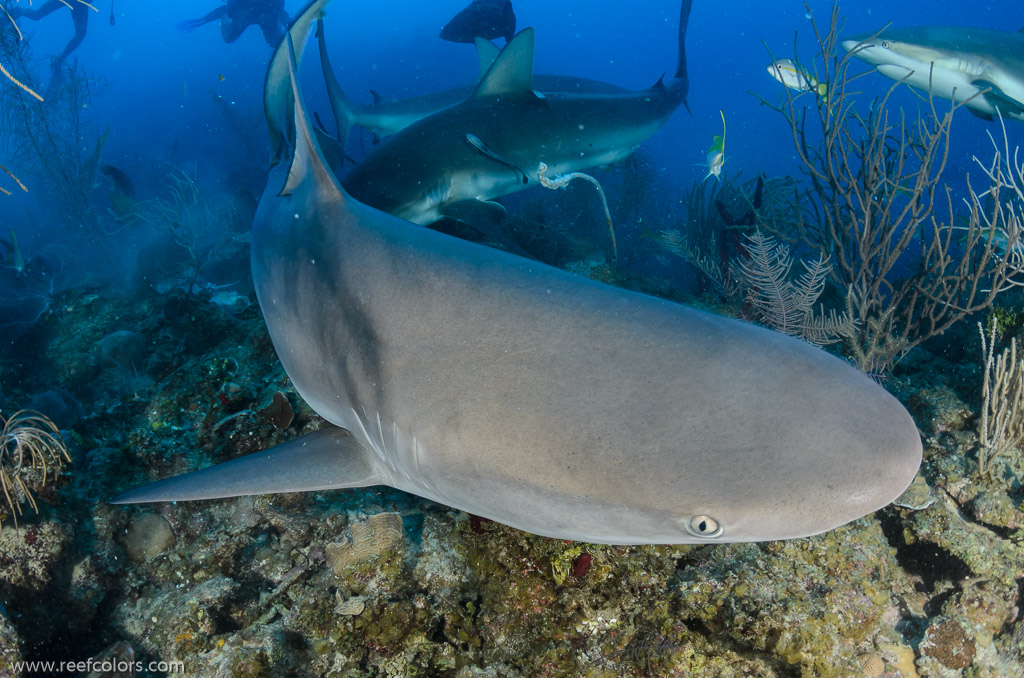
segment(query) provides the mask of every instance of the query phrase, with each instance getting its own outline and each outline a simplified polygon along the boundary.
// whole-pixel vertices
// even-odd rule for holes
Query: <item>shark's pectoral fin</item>
[[[975,116],[986,121],[990,122],[994,120],[995,116],[991,114],[977,109],[969,105],[968,104],[967,108],[970,113]]]
[[[504,207],[497,202],[472,199],[468,199],[443,204],[439,211],[443,216],[463,222],[473,227],[489,238],[501,233],[501,228],[507,219],[507,213]]]
[[[112,504],[145,503],[163,501],[182,501],[223,498],[239,496],[368,486],[387,483],[372,462],[372,454],[345,430],[331,426],[271,448],[204,469],[162,480],[130,490],[112,499]]]
[[[529,179],[524,170],[517,165],[507,160],[493,150],[477,136],[472,134],[467,133],[465,136],[466,141],[483,155],[501,165],[513,171],[524,186],[529,183]]]
[[[983,96],[991,105],[999,110],[1003,116],[1019,119],[1024,113],[1024,103],[1010,96],[993,83],[986,80],[978,79],[970,83],[982,90],[988,90]],[[988,120],[993,119],[993,116],[989,115]]]

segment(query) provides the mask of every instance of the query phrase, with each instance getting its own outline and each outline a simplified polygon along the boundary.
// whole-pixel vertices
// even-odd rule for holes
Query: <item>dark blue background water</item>
[[[219,182],[225,192],[232,190],[229,167],[241,144],[212,101],[218,96],[245,121],[253,144],[266,144],[261,109],[261,86],[270,49],[255,26],[232,45],[223,44],[216,22],[186,34],[174,28],[177,21],[204,15],[216,2],[115,2],[116,26],[109,25],[109,1],[99,0],[87,38],[75,55],[81,65],[107,81],[94,103],[96,124],[112,128],[102,159],[142,178],[166,160],[182,166],[194,162],[201,182]],[[776,56],[792,56],[794,31],[798,31],[800,60],[809,62],[815,51],[807,13],[802,2],[718,2],[695,0],[688,37],[691,116],[683,109],[645,146],[661,172],[661,182],[684,191],[703,176],[704,154],[714,134],[721,133],[720,109],[728,122],[726,170],[750,176],[762,171],[774,176],[797,172],[790,135],[781,117],[759,104],[751,92],[776,100],[782,87],[767,75],[767,44]],[[464,84],[476,77],[477,65],[473,46],[440,41],[439,28],[466,3],[462,0],[348,2],[336,0],[329,6],[328,42],[342,86],[354,100],[369,101],[371,87],[389,97],[403,97]],[[519,28],[537,27],[536,72],[591,77],[631,88],[644,88],[675,67],[676,0],[646,0],[635,2],[546,0],[515,0]],[[886,24],[959,24],[1013,30],[1024,26],[1024,6],[1018,1],[936,3],[932,0],[880,1],[845,3],[846,33],[875,30]],[[957,115],[948,181],[959,185],[973,155],[991,157],[986,131],[998,129],[964,112]],[[22,22],[38,57],[58,53],[72,33],[66,9],[38,23]],[[46,225],[26,218],[25,197],[0,204],[28,249],[59,234],[45,233]],[[313,45],[303,76],[311,108],[328,113]],[[892,81],[875,74],[862,80],[866,100],[889,86]],[[903,90],[892,103],[916,111],[919,99]],[[827,24],[830,2],[810,3],[822,25]],[[1024,141],[1024,125],[1010,122],[1011,143]],[[252,175],[258,183],[264,168],[250,159]],[[295,16],[303,4],[288,1],[287,10]]]

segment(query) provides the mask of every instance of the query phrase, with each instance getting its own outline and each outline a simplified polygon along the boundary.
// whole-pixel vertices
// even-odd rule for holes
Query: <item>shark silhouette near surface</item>
[[[470,4],[458,13],[442,28],[439,38],[447,41],[472,44],[477,37],[491,40],[502,36],[508,41],[514,36],[516,27],[516,17],[510,0],[473,0]]]
[[[791,538],[822,532],[878,509],[899,495],[915,476],[923,452],[915,424],[903,407],[880,386],[842,360],[786,335],[605,284],[423,228],[360,203],[346,193],[326,164],[297,86],[295,54],[327,0],[317,0],[299,17],[268,69],[264,97],[275,160],[252,227],[252,269],[259,302],[277,353],[300,395],[333,425],[275,448],[126,492],[115,503],[200,499],[385,484],[528,531],[558,538],[617,544],[730,542]]]
[[[659,129],[686,100],[689,87],[686,65],[685,38],[692,0],[683,0],[680,7],[677,66],[674,75],[645,90],[616,93],[536,92],[533,82],[534,31],[527,27],[504,48],[469,99],[408,126],[384,142],[345,176],[341,185],[357,200],[418,224],[429,224],[448,217],[474,225],[501,223],[506,211],[494,199],[537,184],[539,163],[546,163],[550,175],[578,172],[624,159]]]
[[[999,113],[1009,119],[1024,121],[1024,31],[1010,32],[970,27],[934,26],[889,27],[877,33],[856,36],[842,42],[842,46],[856,57],[873,65],[878,72],[894,80],[906,79],[908,85],[951,101],[964,102],[968,110],[979,117],[990,120]]]

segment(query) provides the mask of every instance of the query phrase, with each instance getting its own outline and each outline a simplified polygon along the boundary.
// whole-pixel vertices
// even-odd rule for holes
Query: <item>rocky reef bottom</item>
[[[579,676],[1011,678],[1024,675],[1024,622],[1019,606],[1024,578],[1024,460],[1017,451],[996,458],[988,475],[978,474],[976,423],[982,369],[973,357],[948,362],[935,352],[917,351],[886,384],[911,409],[925,438],[925,462],[913,487],[891,507],[818,537],[771,543],[703,546],[608,547],[537,537],[386,488],[142,506],[110,506],[104,500],[132,486],[238,456],[316,429],[321,421],[301,402],[279,366],[255,305],[226,305],[185,293],[128,302],[75,292],[64,295],[36,327],[0,357],[7,406],[53,391],[81,404],[48,414],[60,423],[74,462],[44,486],[34,485],[40,513],[4,522],[0,537],[0,676],[449,676],[453,678]],[[21,662],[80,662],[69,671]]]

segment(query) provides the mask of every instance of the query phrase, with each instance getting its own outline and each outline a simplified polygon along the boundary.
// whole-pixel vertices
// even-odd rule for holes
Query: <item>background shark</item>
[[[418,224],[429,224],[446,217],[458,219],[485,231],[493,230],[489,225],[504,219],[504,208],[492,199],[519,191],[537,181],[538,163],[546,163],[551,174],[581,171],[622,160],[659,129],[686,100],[689,86],[684,41],[692,1],[683,0],[680,11],[677,67],[674,76],[642,91],[609,94],[556,92],[546,95],[536,93],[533,83],[534,30],[526,28],[507,45],[468,100],[415,123],[395,134],[349,172],[342,184],[357,200]]]
[[[906,78],[906,83],[927,93],[930,79],[932,91],[936,96],[958,102],[970,101],[965,105],[974,115],[991,120],[998,111],[1006,118],[1024,121],[1024,34],[969,27],[917,26],[900,28],[888,28],[877,34],[863,34],[843,41],[842,46],[860,59],[874,65],[877,71],[894,80]],[[987,89],[986,94],[975,96]]]
[[[440,33],[441,39],[454,42],[471,43],[478,37],[489,40],[504,36],[507,42],[514,36],[516,27],[516,17],[510,0],[473,0],[470,5],[463,9],[444,26]]]
[[[317,33],[322,68],[336,125],[336,138],[342,147],[346,146],[351,126],[358,125],[372,132],[378,140],[396,133],[422,119],[463,102],[470,98],[500,53],[499,49],[488,40],[477,38],[476,44],[481,73],[477,83],[403,99],[384,99],[374,92],[374,104],[358,104],[351,101],[344,93],[331,66],[323,30],[319,29]],[[537,74],[533,79],[533,88],[542,93],[625,93],[626,88],[592,79],[569,76]]]

